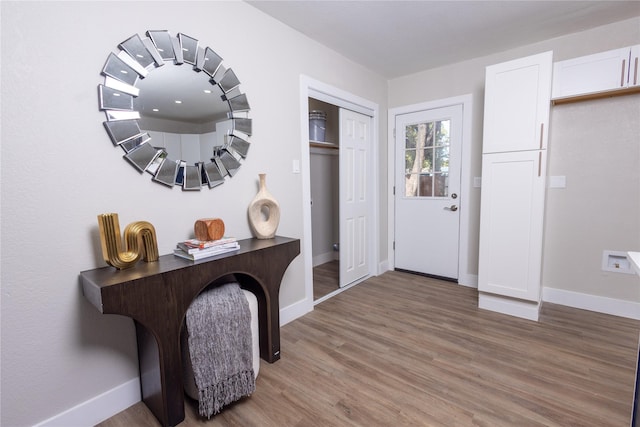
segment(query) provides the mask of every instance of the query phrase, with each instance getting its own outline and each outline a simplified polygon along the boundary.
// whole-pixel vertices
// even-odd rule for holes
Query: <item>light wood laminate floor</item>
[[[313,268],[313,281],[314,301],[339,289],[339,261],[331,261],[317,266]]]
[[[477,290],[445,282],[399,272],[388,272],[364,282],[316,306],[314,311],[282,327],[281,334],[282,359],[272,365],[262,361],[256,392],[209,420],[199,418],[193,401],[186,399],[187,418],[180,426],[473,426],[598,426],[627,427],[630,421],[640,321],[631,320],[547,303],[543,305],[539,323],[477,309]],[[160,425],[144,405],[139,403],[99,425],[105,427]]]

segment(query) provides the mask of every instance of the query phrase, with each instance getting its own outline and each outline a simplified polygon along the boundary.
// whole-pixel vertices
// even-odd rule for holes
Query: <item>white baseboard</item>
[[[280,309],[280,326],[283,326],[288,323],[312,311],[314,306],[313,300],[313,296],[311,296],[311,299],[307,298]]]
[[[464,286],[473,288],[477,288],[478,286],[478,275],[465,274],[460,276],[458,279],[458,284]]]
[[[634,319],[640,320],[640,303],[587,294],[547,287],[543,287],[543,291],[542,295],[543,301],[567,306],[582,309]]]
[[[93,426],[105,420],[139,402],[141,400],[140,383],[139,378],[137,377],[114,388],[77,405],[55,416],[36,424],[34,427],[57,427],[80,426]]]
[[[384,260],[378,263],[378,275],[382,274],[387,271],[391,269],[389,263],[388,259],[386,260]]]
[[[478,303],[479,308],[526,319],[536,321],[538,321],[540,304],[538,303],[519,300],[509,298],[480,292]]]

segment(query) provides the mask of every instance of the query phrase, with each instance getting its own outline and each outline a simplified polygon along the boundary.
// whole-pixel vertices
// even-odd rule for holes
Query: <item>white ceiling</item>
[[[323,0],[255,1],[245,0],[251,5],[326,46],[387,78],[393,78],[432,68],[494,53],[634,17],[640,15],[640,0],[618,1],[432,1],[428,0],[406,1],[339,1]]]

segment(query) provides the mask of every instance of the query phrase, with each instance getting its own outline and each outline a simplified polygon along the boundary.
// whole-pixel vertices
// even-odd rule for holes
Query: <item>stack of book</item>
[[[220,239],[212,241],[203,241],[195,239],[191,239],[178,243],[176,249],[174,249],[174,255],[183,258],[191,260],[197,260],[221,254],[239,249],[239,244],[236,238],[230,237],[224,237]]]

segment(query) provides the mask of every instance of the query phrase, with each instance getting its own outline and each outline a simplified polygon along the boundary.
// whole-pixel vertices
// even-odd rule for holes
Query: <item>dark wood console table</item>
[[[229,274],[234,274],[242,288],[252,291],[256,295],[258,302],[260,356],[271,364],[280,358],[279,303],[279,290],[282,278],[288,266],[300,252],[300,240],[276,236],[265,240],[252,239],[240,240],[240,250],[193,262],[171,255],[161,256],[157,262],[140,262],[135,267],[123,270],[107,267],[80,272],[84,295],[103,314],[118,314],[130,317],[134,320],[137,338],[142,398],[145,403],[164,426],[175,426],[184,420],[184,399],[180,342],[180,333],[187,309],[196,296],[206,287],[217,279]]]

